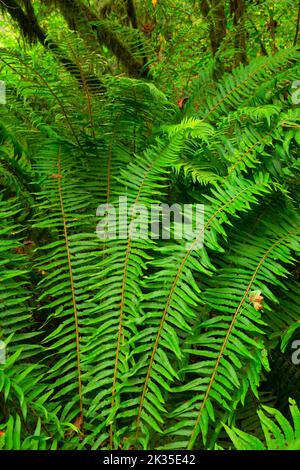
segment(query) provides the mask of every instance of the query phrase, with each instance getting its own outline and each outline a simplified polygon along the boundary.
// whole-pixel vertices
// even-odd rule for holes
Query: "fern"
[[[295,389],[296,376],[287,353],[299,327],[299,293],[298,270],[300,241],[299,206],[299,113],[284,96],[299,71],[299,51],[288,47],[269,57],[254,59],[214,82],[211,60],[198,79],[189,79],[193,95],[181,111],[154,83],[120,75],[115,59],[111,60],[107,50],[96,53],[97,31],[115,38],[141,67],[141,60],[153,53],[149,41],[114,18],[114,9],[109,17],[87,21],[74,32],[49,31],[48,45],[60,43],[59,51],[42,53],[37,45],[28,51],[1,49],[0,58],[3,76],[7,84],[7,106],[0,109],[1,248],[0,253],[0,337],[7,345],[7,363],[0,365],[0,447],[4,449],[218,449],[241,448],[298,448],[297,405],[291,402],[293,428],[284,417],[287,395],[275,379],[279,370],[295,376],[291,387]],[[142,206],[150,212],[154,204],[204,204],[204,223],[191,238],[176,239],[176,219],[169,224],[167,241],[154,235],[155,227],[141,218]],[[99,237],[99,231],[114,211],[122,237]],[[127,222],[118,205],[127,198]],[[207,93],[199,97],[199,88],[205,85]],[[64,57],[70,58],[68,67],[63,66]],[[255,432],[260,420],[263,432]]]
[[[263,406],[262,410],[258,411],[258,414],[264,435],[264,441],[259,440],[257,437],[246,433],[236,428],[230,428],[225,425],[225,428],[234,445],[237,450],[299,450],[299,444],[300,440],[299,435],[299,429],[300,419],[299,410],[294,400],[290,400],[290,413],[293,419],[293,428],[287,419],[277,410],[267,406]]]

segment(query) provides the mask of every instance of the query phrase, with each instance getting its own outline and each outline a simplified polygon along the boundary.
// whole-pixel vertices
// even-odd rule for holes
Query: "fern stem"
[[[81,65],[80,60],[78,60],[71,43],[70,42],[69,47],[73,55],[74,61],[78,68],[79,69],[82,83],[84,92],[86,96],[87,101],[87,105],[89,117],[91,128],[92,137],[95,138],[95,130],[93,113],[92,104],[92,99],[89,90],[87,82],[86,77],[83,70]]]
[[[207,113],[203,118],[203,120],[205,120],[217,109],[224,103],[224,101],[244,85],[256,75],[259,71],[263,69],[269,65],[268,61],[264,63],[256,69],[243,80],[236,86],[233,88],[218,101]],[[284,55],[287,51],[284,50],[280,55]],[[277,58],[279,55],[278,53]]]
[[[200,241],[203,234],[208,227],[218,214],[225,210],[225,208],[229,205],[242,194],[250,188],[248,188],[240,192],[232,198],[225,204],[218,209],[209,219],[206,223],[203,228],[200,232],[198,236],[191,245],[180,264],[176,274],[169,293],[167,299],[166,303],[161,320],[159,328],[152,351],[150,360],[144,384],[140,402],[138,411],[138,415],[136,423],[137,427],[136,436],[136,440],[138,437],[139,431],[142,411],[146,393],[148,389],[148,386],[153,365],[159,342],[162,332],[163,328],[172,298],[178,282],[184,267],[195,245]]]
[[[131,210],[129,229],[129,233],[126,251],[125,257],[121,291],[120,314],[119,320],[118,333],[118,341],[117,345],[116,356],[113,379],[111,408],[113,408],[115,402],[114,398],[115,394],[115,390],[117,379],[118,368],[122,334],[124,314],[125,300],[125,294],[127,275],[128,265],[131,249],[132,244],[132,240],[131,233],[134,221],[134,206],[138,203],[144,184],[149,173],[152,169],[157,159],[152,161],[149,167],[146,171],[141,182],[137,196]],[[110,428],[110,444],[111,450],[113,447],[113,426],[111,423]]]
[[[32,68],[33,71],[38,77],[46,87],[57,102],[59,105],[65,118],[69,128],[79,147],[84,154],[85,154],[85,152],[81,145],[77,136],[75,132],[72,124],[69,118],[64,105],[62,101],[59,97],[52,89],[48,83],[44,78],[37,70],[33,69]],[[22,76],[18,70],[13,67],[1,57],[0,56],[0,60],[11,69],[15,72],[22,77]],[[23,60],[18,57],[19,62],[26,67],[27,67],[27,65]]]
[[[255,142],[247,151],[242,154],[240,158],[236,161],[230,169],[228,173],[224,179],[222,184],[220,185],[222,186],[232,174],[243,160],[260,144],[267,140],[268,137],[272,134],[273,130],[273,128],[270,132],[265,135],[264,136],[263,138]]]
[[[58,173],[57,177],[58,183],[58,190],[60,203],[60,207],[62,216],[64,233],[65,242],[67,254],[68,266],[69,271],[70,281],[72,296],[72,300],[75,326],[76,344],[77,367],[78,375],[78,385],[79,401],[80,415],[83,420],[83,405],[82,390],[81,363],[80,342],[79,333],[78,316],[76,299],[73,273],[71,257],[69,245],[68,234],[68,230],[66,216],[64,209],[61,182],[62,175],[61,174],[61,155],[59,152],[58,161]]]
[[[198,435],[197,430],[201,419],[202,413],[211,390],[216,376],[219,365],[231,334],[235,324],[236,320],[245,301],[250,291],[260,269],[267,258],[274,248],[284,240],[298,232],[300,228],[296,230],[291,231],[283,237],[282,237],[272,244],[270,248],[266,251],[264,255],[260,260],[252,276],[250,281],[238,306],[234,314],[220,349],[213,371],[200,408],[193,430],[190,440],[188,444],[188,450],[192,450],[193,447]]]

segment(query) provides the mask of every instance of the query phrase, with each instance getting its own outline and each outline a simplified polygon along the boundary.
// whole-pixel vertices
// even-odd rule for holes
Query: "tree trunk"
[[[241,64],[239,63],[247,64],[246,43],[245,18],[245,0],[230,0],[230,12],[233,17],[233,24],[235,28],[235,32],[234,45],[237,51],[235,55],[234,62],[234,66]]]
[[[214,57],[218,50],[226,34],[226,18],[225,13],[224,0],[211,0],[210,4],[207,0],[201,0],[200,6],[201,12],[204,17],[208,19],[209,23],[211,49]]]

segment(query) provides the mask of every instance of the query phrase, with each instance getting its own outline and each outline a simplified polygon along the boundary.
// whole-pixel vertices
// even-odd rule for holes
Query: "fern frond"
[[[230,75],[226,75],[217,86],[217,89],[214,96],[207,95],[207,106],[199,112],[200,117],[206,120],[212,121],[217,119],[235,109],[245,103],[250,102],[250,98],[256,94],[259,86],[265,84],[266,80],[270,81],[271,77],[274,77],[282,71],[285,67],[287,68],[298,60],[298,52],[294,49],[284,49],[271,57],[265,58],[260,58],[253,60],[247,67],[241,66],[233,71]]]
[[[264,441],[259,440],[258,438],[234,427],[230,428],[224,424],[225,428],[234,445],[235,449],[240,450],[299,450],[300,436],[300,413],[295,401],[290,399],[290,411],[293,421],[293,427],[289,422],[277,409],[266,406],[262,406],[262,410],[257,412],[264,435]]]
[[[244,246],[244,254],[240,258],[238,246],[232,259],[238,268],[225,268],[224,275],[221,274],[214,279],[214,287],[204,293],[205,300],[215,310],[222,313],[202,323],[202,327],[207,330],[198,337],[191,337],[190,343],[196,345],[199,352],[195,351],[196,359],[198,355],[209,358],[202,366],[202,361],[184,368],[184,371],[196,371],[199,364],[199,373],[202,378],[201,370],[204,365],[203,378],[197,379],[192,389],[198,390],[198,411],[182,411],[176,415],[176,410],[171,414],[184,421],[185,415],[191,420],[195,419],[191,431],[185,430],[186,435],[191,432],[188,443],[188,449],[193,447],[199,434],[205,439],[207,432],[208,421],[213,418],[213,403],[228,410],[233,404],[231,399],[232,391],[236,387],[240,389],[241,398],[246,395],[245,380],[241,389],[235,374],[228,378],[228,367],[237,371],[242,367],[243,360],[252,358],[257,364],[258,358],[251,351],[251,346],[263,350],[263,342],[258,341],[263,334],[265,323],[251,302],[251,293],[257,288],[264,292],[263,286],[269,283],[280,284],[276,277],[285,276],[286,270],[273,260],[278,259],[288,263],[292,240],[299,238],[299,225],[284,228],[282,233],[278,233],[279,237],[268,241],[254,238],[251,245]],[[246,380],[256,394],[259,380],[254,381],[254,375],[250,376]],[[274,297],[267,288],[266,296]],[[189,353],[193,354],[193,350],[189,349]],[[212,343],[211,334],[214,339]],[[222,288],[217,287],[221,284]]]

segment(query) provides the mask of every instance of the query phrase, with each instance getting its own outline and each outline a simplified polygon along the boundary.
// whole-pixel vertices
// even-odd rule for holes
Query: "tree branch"
[[[136,60],[131,52],[121,41],[114,32],[104,25],[99,25],[100,19],[95,13],[80,0],[42,0],[47,4],[51,3],[56,5],[60,10],[70,28],[77,31],[85,41],[89,38],[89,43],[94,40],[93,30],[95,32],[100,46],[106,46],[110,51],[122,64],[126,70],[129,76],[136,77],[146,77],[149,71],[145,68],[144,64]]]
[[[32,4],[30,0],[21,0],[24,6],[26,11],[23,10],[20,4],[15,0],[5,0],[5,5],[1,0],[1,8],[4,13],[8,13],[11,17],[17,23],[20,30],[25,39],[32,43],[39,41],[44,47],[51,51],[56,58],[66,69],[70,74],[74,76],[81,85],[83,85],[82,77],[82,73],[76,65],[68,58],[61,54],[58,45],[48,40],[45,33],[40,26],[36,17]],[[96,90],[104,93],[105,88],[102,82],[95,76],[91,75],[86,77],[85,82],[88,86],[91,92]]]

